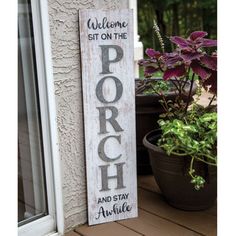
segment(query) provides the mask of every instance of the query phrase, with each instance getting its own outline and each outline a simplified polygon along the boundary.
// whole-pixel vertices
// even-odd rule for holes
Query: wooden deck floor
[[[142,235],[149,236],[195,236],[199,235],[216,236],[217,216],[217,211],[216,204],[212,208],[205,211],[197,212],[187,212],[176,209],[168,205],[163,198],[154,180],[153,176],[138,176],[138,195],[139,217],[137,218],[92,226],[84,225],[78,227],[72,231],[66,234],[66,236],[138,236]]]

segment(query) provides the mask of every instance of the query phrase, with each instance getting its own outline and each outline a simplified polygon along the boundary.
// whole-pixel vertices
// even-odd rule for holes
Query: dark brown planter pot
[[[165,198],[169,204],[177,208],[184,210],[194,211],[207,209],[213,205],[216,199],[217,193],[217,171],[216,167],[209,166],[201,162],[195,161],[194,168],[198,174],[202,175],[206,180],[205,187],[199,190],[195,190],[193,184],[190,183],[190,175],[189,177],[188,172],[190,161],[190,157],[185,157],[185,158],[172,155],[168,156],[160,147],[156,146],[157,141],[160,136],[160,130],[155,130],[150,132],[144,137],[143,141],[144,145],[148,150],[153,173],[156,181]]]
[[[136,133],[137,155],[137,170],[138,174],[151,174],[152,172],[149,158],[147,150],[143,145],[143,139],[146,134],[152,130],[158,127],[157,121],[159,118],[160,114],[164,112],[164,111],[159,101],[161,99],[159,95],[154,95],[136,94]],[[174,91],[167,93],[166,98],[168,100],[173,100],[177,97]],[[196,92],[196,84],[194,84],[192,91],[192,97]],[[135,79],[136,89],[139,81],[139,79]],[[187,90],[189,91],[190,86],[187,83]],[[188,97],[184,97],[185,101]]]

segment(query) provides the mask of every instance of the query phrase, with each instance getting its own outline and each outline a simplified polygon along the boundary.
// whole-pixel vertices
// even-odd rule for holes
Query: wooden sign
[[[89,225],[135,217],[137,216],[137,184],[136,169],[135,104],[134,67],[133,50],[133,23],[132,10],[124,9],[126,10],[107,11],[103,10],[80,10],[79,15],[82,73],[84,117],[86,159],[87,181],[88,211],[88,217]]]

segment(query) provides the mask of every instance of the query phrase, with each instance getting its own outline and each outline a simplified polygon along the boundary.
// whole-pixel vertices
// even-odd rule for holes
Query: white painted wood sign
[[[83,95],[85,138],[87,181],[88,211],[88,217],[89,225],[130,218],[137,217],[137,188],[136,165],[135,106],[134,64],[133,53],[133,21],[132,10],[125,9],[123,10],[107,11],[103,10],[80,10],[79,15],[80,40],[81,50],[82,73]]]

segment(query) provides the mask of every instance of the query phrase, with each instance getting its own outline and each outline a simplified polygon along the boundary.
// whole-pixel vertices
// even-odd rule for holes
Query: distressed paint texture
[[[117,9],[128,8],[128,0],[48,0],[49,17],[50,23],[50,28],[53,63],[53,69],[55,88],[55,92],[57,111],[57,122],[59,138],[59,147],[62,164],[63,195],[65,222],[65,228],[67,232],[78,224],[86,223],[87,219],[85,168],[84,143],[83,118],[81,80],[80,55],[79,44],[78,21],[78,9]]]
[[[81,11],[80,18],[81,55],[83,60],[82,64],[83,84],[83,94],[85,133],[87,172],[88,210],[88,221],[89,225],[130,218],[137,217],[136,151],[135,137],[135,101],[133,60],[133,17],[132,10],[125,9],[112,11],[112,12],[100,10],[92,11],[88,9]],[[89,26],[96,20],[99,22],[103,21],[105,16],[108,22],[119,22],[122,26],[117,26],[113,28],[104,27],[103,29],[95,29]],[[122,200],[114,200],[114,196],[125,194],[129,196]],[[88,34],[98,34],[97,40],[88,40]],[[111,212],[105,216],[101,214],[101,210]],[[108,197],[109,196],[110,200],[104,202],[99,200]],[[122,38],[115,37],[115,35],[121,36],[122,34],[127,36]],[[107,35],[112,36],[105,39],[101,36]],[[119,213],[116,209],[120,208]]]

